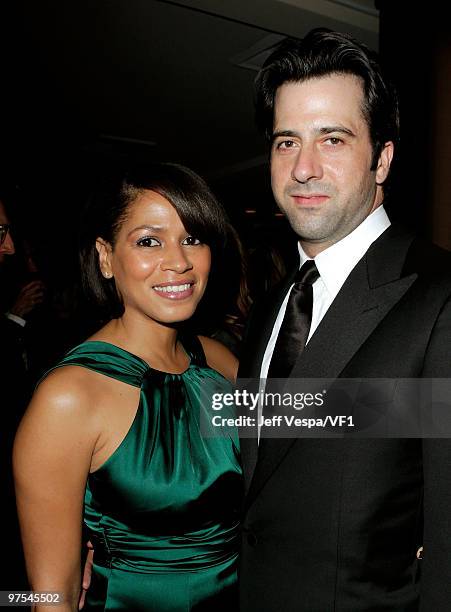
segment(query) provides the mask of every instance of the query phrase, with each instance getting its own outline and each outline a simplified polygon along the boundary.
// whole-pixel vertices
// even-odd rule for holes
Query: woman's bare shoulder
[[[92,408],[95,404],[94,400],[102,384],[100,377],[94,372],[82,367],[74,365],[66,365],[54,369],[41,380],[34,393],[28,410],[36,410],[48,412],[56,412],[69,413],[74,411],[78,414],[92,412]]]
[[[238,361],[231,351],[221,343],[211,338],[204,336],[198,336],[206,356],[206,360],[209,366],[217,371],[230,381],[235,382],[238,368]]]
[[[102,430],[102,422],[96,406],[96,395],[88,372],[83,372],[78,366],[64,366],[51,372],[40,382],[22,419],[16,435],[15,444],[15,463],[20,466],[20,461],[30,461],[30,457],[39,462],[54,461],[56,456],[69,461],[68,457],[83,457],[83,464],[88,460],[88,467],[97,440]]]

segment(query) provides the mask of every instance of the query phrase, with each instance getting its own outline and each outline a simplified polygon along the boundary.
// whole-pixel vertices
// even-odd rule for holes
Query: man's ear
[[[393,158],[394,152],[394,145],[392,141],[387,141],[384,145],[379,157],[378,163],[376,171],[376,182],[378,185],[382,185],[386,179],[389,173],[391,163]]]
[[[113,277],[112,262],[112,247],[108,242],[100,237],[96,239],[96,248],[99,255],[99,264],[102,275],[107,279],[111,279]]]

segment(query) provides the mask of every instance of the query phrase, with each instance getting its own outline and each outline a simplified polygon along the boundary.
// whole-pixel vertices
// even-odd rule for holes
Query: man
[[[2,468],[4,499],[2,509],[7,527],[4,543],[7,554],[7,564],[1,576],[0,589],[26,589],[28,585],[23,557],[16,511],[11,461],[12,446],[16,430],[31,395],[32,385],[27,365],[26,342],[25,335],[29,316],[42,303],[44,295],[43,282],[34,279],[17,290],[17,280],[14,276],[14,267],[8,268],[16,257],[16,248],[11,229],[11,224],[6,205],[10,201],[2,194],[0,201],[0,401],[1,414],[0,435],[0,464]]]
[[[297,270],[252,314],[239,376],[259,378],[448,378],[451,370],[451,259],[443,250],[422,243],[390,223],[384,208],[383,185],[388,176],[398,136],[397,101],[371,52],[348,36],[317,29],[300,41],[286,40],[267,60],[257,79],[257,115],[271,143],[271,178],[275,199],[299,237],[300,272],[307,270],[308,280],[295,277]],[[247,485],[240,578],[242,612],[320,612],[443,611],[451,609],[451,443],[445,439],[274,439],[262,437],[258,449],[256,440],[242,439],[242,452]],[[300,345],[286,334],[296,320],[290,295],[305,290],[300,305],[310,305],[299,314],[305,329],[296,332]],[[424,545],[424,559],[416,553]]]
[[[0,265],[3,263],[8,255],[13,255],[15,252],[15,248],[13,240],[9,230],[10,230],[9,220],[7,216],[6,211],[2,202],[0,200]]]
[[[25,375],[25,366],[22,354],[23,352],[22,332],[25,321],[20,317],[10,312],[3,312],[0,304],[0,333],[1,339],[0,358],[3,402],[7,399],[11,402],[10,395],[20,396],[23,391]],[[10,221],[3,203],[0,199],[0,269],[7,265],[9,257],[15,255],[15,246],[11,232]],[[3,298],[8,292],[8,279],[1,274],[0,278],[1,292]],[[10,416],[10,408],[6,414]],[[5,395],[5,391],[11,391]]]
[[[1,338],[0,363],[0,374],[2,381],[3,397],[5,401],[5,390],[10,389],[15,398],[15,404],[21,406],[21,410],[15,413],[14,420],[18,422],[25,407],[25,402],[28,401],[31,389],[27,388],[27,361],[25,351],[24,333],[29,315],[42,303],[44,296],[44,288],[41,280],[33,280],[25,284],[19,289],[14,291],[10,285],[15,284],[16,280],[11,273],[3,273],[11,256],[15,255],[16,251],[11,231],[11,226],[4,201],[0,200],[0,295],[0,334]]]
[[[16,512],[11,460],[12,444],[16,428],[25,408],[28,396],[27,374],[23,358],[22,319],[10,313],[3,313],[0,308],[0,397],[1,415],[0,438],[0,462],[2,467],[4,496],[2,507],[3,513],[7,527],[4,540],[7,562],[1,577],[1,589],[23,589],[27,588],[26,576]],[[15,255],[15,246],[10,229],[10,222],[4,204],[0,200],[0,268],[4,268],[7,264],[9,257]],[[0,295],[4,296],[6,280],[0,275]]]

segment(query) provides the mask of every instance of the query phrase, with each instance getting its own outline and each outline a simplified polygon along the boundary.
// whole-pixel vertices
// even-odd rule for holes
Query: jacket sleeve
[[[424,496],[424,550],[421,565],[421,585],[420,612],[436,611],[440,612],[451,611],[451,438],[424,438],[423,443]],[[423,377],[448,379],[443,383],[451,389],[451,297],[443,307],[432,332],[424,363]],[[440,410],[447,420],[447,430],[451,432],[451,393],[444,404],[434,406],[434,397],[432,397],[431,410]]]

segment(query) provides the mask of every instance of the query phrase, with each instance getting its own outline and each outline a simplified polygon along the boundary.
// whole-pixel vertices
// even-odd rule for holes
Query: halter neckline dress
[[[182,341],[190,360],[188,368],[182,374],[170,374],[153,369],[139,357],[117,346],[102,341],[88,341],[72,349],[57,366],[78,365],[141,389],[139,405],[129,431],[119,446],[99,469],[89,475],[85,495],[84,523],[95,549],[93,575],[85,606],[86,611],[204,612],[237,610],[236,569],[239,541],[239,516],[243,494],[238,435],[232,428],[224,435],[202,431],[201,419],[211,409],[202,398],[202,391],[209,386],[222,393],[231,392],[231,385],[222,375],[208,366],[199,340],[194,337]]]

